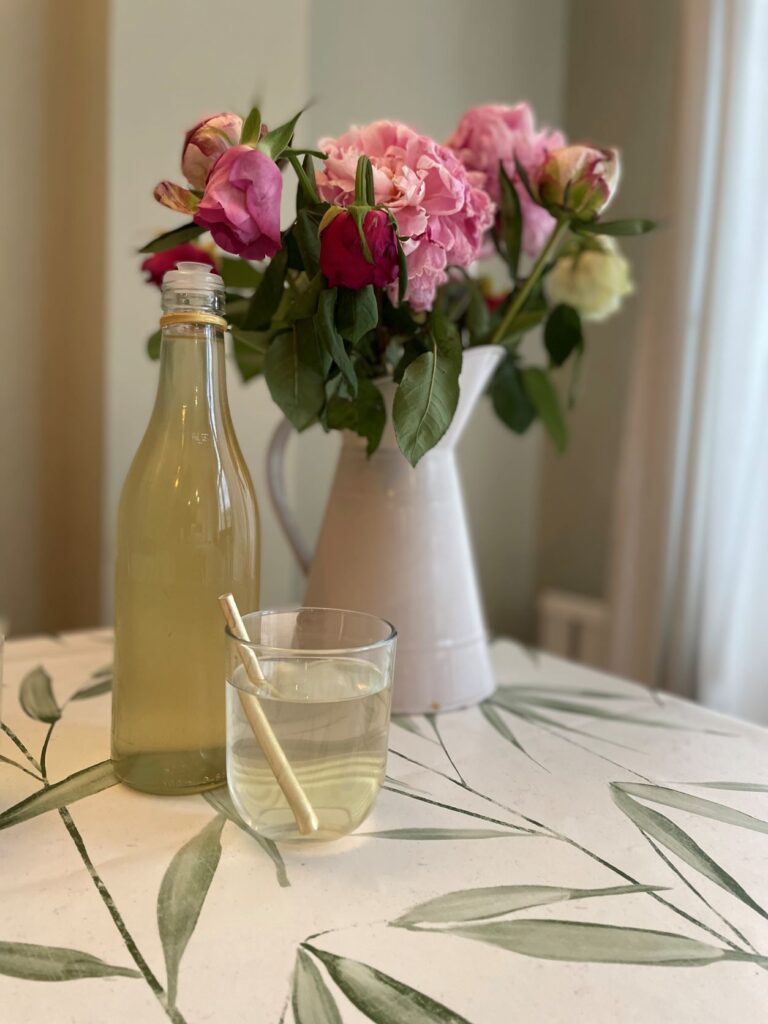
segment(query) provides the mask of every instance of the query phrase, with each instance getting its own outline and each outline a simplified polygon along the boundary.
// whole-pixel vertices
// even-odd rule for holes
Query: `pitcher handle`
[[[272,435],[267,452],[267,478],[271,502],[279,522],[304,575],[308,574],[312,556],[300,532],[294,516],[291,511],[287,502],[284,469],[285,449],[292,432],[291,422],[284,418],[278,425]]]

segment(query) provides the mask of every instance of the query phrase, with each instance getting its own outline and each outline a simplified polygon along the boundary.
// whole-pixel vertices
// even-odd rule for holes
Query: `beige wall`
[[[676,32],[677,2],[668,0],[572,0],[565,109],[565,124],[570,137],[617,145],[623,152],[625,171],[620,194],[611,216],[652,215],[659,178],[665,170],[664,136],[672,99],[674,63],[678,60]],[[642,298],[648,246],[642,238],[621,242],[634,267],[638,295],[628,301],[621,314],[601,325],[587,325],[587,348],[580,402],[571,418],[571,439],[567,452],[561,457],[548,445],[544,456],[538,525],[538,586],[557,587],[597,597],[605,596],[612,525],[613,496],[626,393],[629,358]]]
[[[104,130],[106,6],[98,0],[64,4],[51,0],[4,0],[0,9],[0,94],[3,103],[2,192],[3,245],[0,260],[0,301],[3,307],[2,352],[0,359],[0,616],[7,618],[11,632],[64,629],[98,620],[101,551],[93,539],[99,537],[101,517],[102,308],[104,253]]]

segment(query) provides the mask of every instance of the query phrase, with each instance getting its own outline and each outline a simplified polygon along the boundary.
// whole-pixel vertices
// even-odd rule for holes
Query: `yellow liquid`
[[[363,821],[373,805],[385,774],[391,690],[376,666],[359,659],[334,657],[260,662],[269,685],[256,693],[277,739],[318,818],[319,830],[310,836],[300,835],[292,812],[254,736],[243,709],[242,700],[251,700],[254,690],[240,667],[227,686],[228,743],[227,756],[230,793],[241,817],[259,833],[274,840],[331,840],[349,833]]]
[[[243,612],[258,608],[259,532],[257,506],[250,477],[234,434],[224,392],[223,340],[214,338],[212,328],[188,328],[185,336],[164,341],[160,388],[153,416],[124,484],[118,516],[116,580],[116,645],[113,708],[112,755],[118,776],[130,785],[149,792],[172,794],[195,792],[221,785],[225,777],[225,655],[224,624],[217,600],[219,593],[232,590]]]

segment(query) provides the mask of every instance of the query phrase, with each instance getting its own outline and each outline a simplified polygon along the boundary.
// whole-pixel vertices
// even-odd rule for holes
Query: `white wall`
[[[112,533],[119,488],[150,412],[157,369],[144,356],[143,341],[158,319],[158,294],[140,281],[135,249],[150,235],[179,221],[152,202],[151,186],[163,177],[178,177],[178,154],[183,129],[204,113],[226,108],[245,109],[252,96],[259,96],[267,117],[273,122],[315,98],[303,122],[303,141],[343,131],[349,124],[386,116],[405,120],[440,139],[447,136],[466,107],[480,102],[530,99],[545,122],[556,123],[561,119],[567,0],[393,0],[385,7],[367,0],[284,0],[280,5],[252,0],[221,0],[214,7],[202,0],[112,0],[110,118],[108,346],[108,442],[106,495],[105,594],[111,594]],[[535,566],[535,517],[541,449],[537,432],[520,441],[500,426],[485,402],[463,442],[462,457],[471,520],[491,627],[519,634],[528,633]],[[264,603],[280,603],[300,596],[299,578],[269,509],[262,469],[265,442],[278,416],[261,381],[242,389],[232,370],[229,386],[236,426],[260,494],[264,525]],[[339,440],[315,429],[292,443],[294,463],[289,469],[300,521],[310,538],[318,528]],[[223,31],[220,51],[212,27],[214,13]]]
[[[111,617],[114,526],[120,487],[151,412],[158,367],[146,358],[144,338],[156,327],[160,311],[159,292],[143,283],[136,251],[148,238],[179,223],[179,216],[163,209],[152,199],[153,184],[164,178],[180,180],[179,159],[184,130],[205,114],[230,109],[246,111],[257,96],[272,124],[285,119],[306,103],[309,94],[307,60],[307,0],[284,0],[279,4],[249,0],[163,0],[111,0],[108,211],[109,229],[109,267],[106,335],[107,357],[107,468],[105,489],[104,596],[105,618]],[[235,366],[229,368],[230,399],[235,425],[260,498],[263,534],[263,602],[274,605],[292,600],[297,592],[298,575],[269,509],[262,468],[266,442],[279,416],[261,380],[244,388],[239,383]]]

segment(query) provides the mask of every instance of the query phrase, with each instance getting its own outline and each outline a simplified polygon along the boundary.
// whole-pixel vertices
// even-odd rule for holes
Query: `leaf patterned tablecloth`
[[[500,688],[482,707],[438,716],[399,718],[393,723],[387,781],[374,812],[355,836],[322,847],[277,846],[254,835],[237,819],[225,791],[181,799],[147,797],[116,784],[108,759],[111,635],[102,631],[7,643],[0,744],[0,1016],[4,1024],[90,1024],[140,1022],[284,1024],[430,1024],[532,1022],[759,1022],[768,1017],[768,732],[504,641],[492,647]]]

